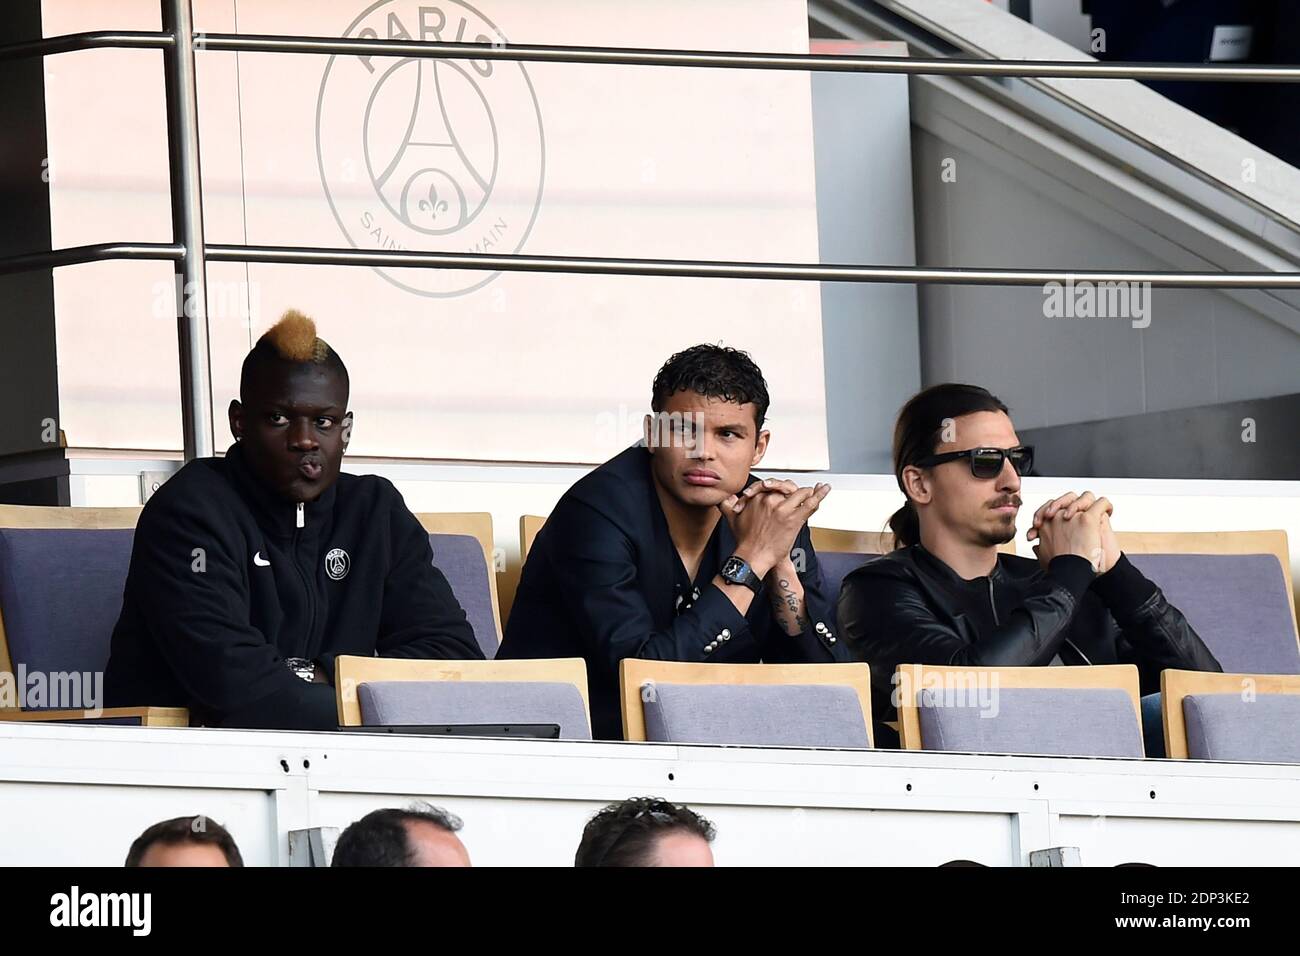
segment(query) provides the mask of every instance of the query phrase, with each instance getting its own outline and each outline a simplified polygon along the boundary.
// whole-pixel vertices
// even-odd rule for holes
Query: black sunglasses
[[[946,453],[930,456],[915,463],[917,467],[928,467],[964,458],[969,460],[970,472],[975,478],[985,480],[994,479],[1001,473],[1004,462],[1009,460],[1018,476],[1023,476],[1032,469],[1034,451],[1033,446],[1019,446],[1009,449],[985,447]]]

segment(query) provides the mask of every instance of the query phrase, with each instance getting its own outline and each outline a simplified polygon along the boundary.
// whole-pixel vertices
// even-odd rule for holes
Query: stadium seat
[[[498,601],[492,520],[489,513],[422,513],[415,515],[429,535],[434,565],[441,570],[466,614],[485,657],[490,660],[495,656],[501,641],[501,615]]]
[[[521,562],[526,560],[528,553],[531,549],[534,541],[546,521],[546,516],[528,515],[521,515],[520,520],[520,548]]]
[[[1142,757],[1144,753],[1140,719],[1138,670],[1134,665],[1102,665],[1087,667],[954,667],[908,664],[896,669],[896,688],[903,749],[1070,756]]]
[[[1288,546],[1285,531],[1242,532],[1118,533],[1119,543],[1133,564],[1159,585],[1170,601],[1183,612],[1226,672],[1300,675],[1300,650],[1289,570]]]
[[[620,686],[625,740],[709,744],[870,748],[870,672],[867,664],[719,664],[671,662],[628,658],[620,663]]]
[[[825,584],[825,592],[829,599],[832,609],[836,607],[843,580],[850,573],[877,555],[856,552],[818,551],[817,555]]]
[[[72,675],[102,675],[108,658],[112,632],[119,614],[139,508],[101,509],[0,506],[0,674],[9,674],[14,694],[0,697],[0,720],[79,721],[113,724],[163,726],[188,726],[188,713],[184,708],[134,707],[105,709],[90,715],[85,697],[96,690]],[[29,675],[38,675],[48,693],[57,685],[66,692],[76,682],[79,707],[23,707],[16,690],[33,686]]]
[[[340,726],[448,724],[487,724],[558,723],[562,739],[591,740],[585,661],[579,658],[494,661],[423,660],[342,656],[336,659],[335,683]]]
[[[1162,673],[1163,712],[1167,752],[1171,758],[1289,763],[1300,763],[1300,675],[1213,673],[1167,670]]]
[[[894,549],[894,535],[886,531],[874,532],[814,527],[810,529],[813,545],[820,556],[823,552],[856,553],[866,557],[887,553]]]

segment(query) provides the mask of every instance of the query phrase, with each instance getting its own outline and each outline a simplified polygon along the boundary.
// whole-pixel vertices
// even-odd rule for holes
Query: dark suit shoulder
[[[645,447],[637,445],[629,448],[585,475],[566,492],[556,510],[560,512],[567,502],[580,502],[622,526],[636,522],[636,512],[642,509],[650,490],[649,453]]]

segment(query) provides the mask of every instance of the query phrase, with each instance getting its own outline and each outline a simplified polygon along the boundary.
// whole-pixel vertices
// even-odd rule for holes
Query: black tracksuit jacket
[[[428,536],[389,480],[340,474],[337,483],[315,501],[300,505],[277,498],[250,472],[238,443],[222,458],[199,459],[186,465],[149,500],[138,522],[120,617],[115,628],[105,678],[106,706],[183,706],[191,709],[191,722],[233,727],[331,729],[337,726],[334,686],[304,682],[285,665],[285,658],[305,658],[319,663],[332,682],[337,655],[456,659],[482,658],[471,627],[442,573],[433,566]]]

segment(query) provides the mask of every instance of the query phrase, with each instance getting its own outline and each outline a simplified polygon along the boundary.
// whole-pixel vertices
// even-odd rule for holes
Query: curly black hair
[[[661,412],[668,397],[680,391],[693,391],[705,396],[739,404],[754,403],[757,427],[761,429],[769,407],[769,393],[762,373],[747,352],[719,345],[699,344],[678,352],[671,356],[655,376],[652,388],[652,411]]]
[[[656,842],[662,836],[672,832],[692,833],[711,843],[717,834],[711,822],[685,806],[676,805],[656,797],[640,797],[625,800],[602,809],[587,823],[575,857],[575,867],[644,867],[653,865]]]

